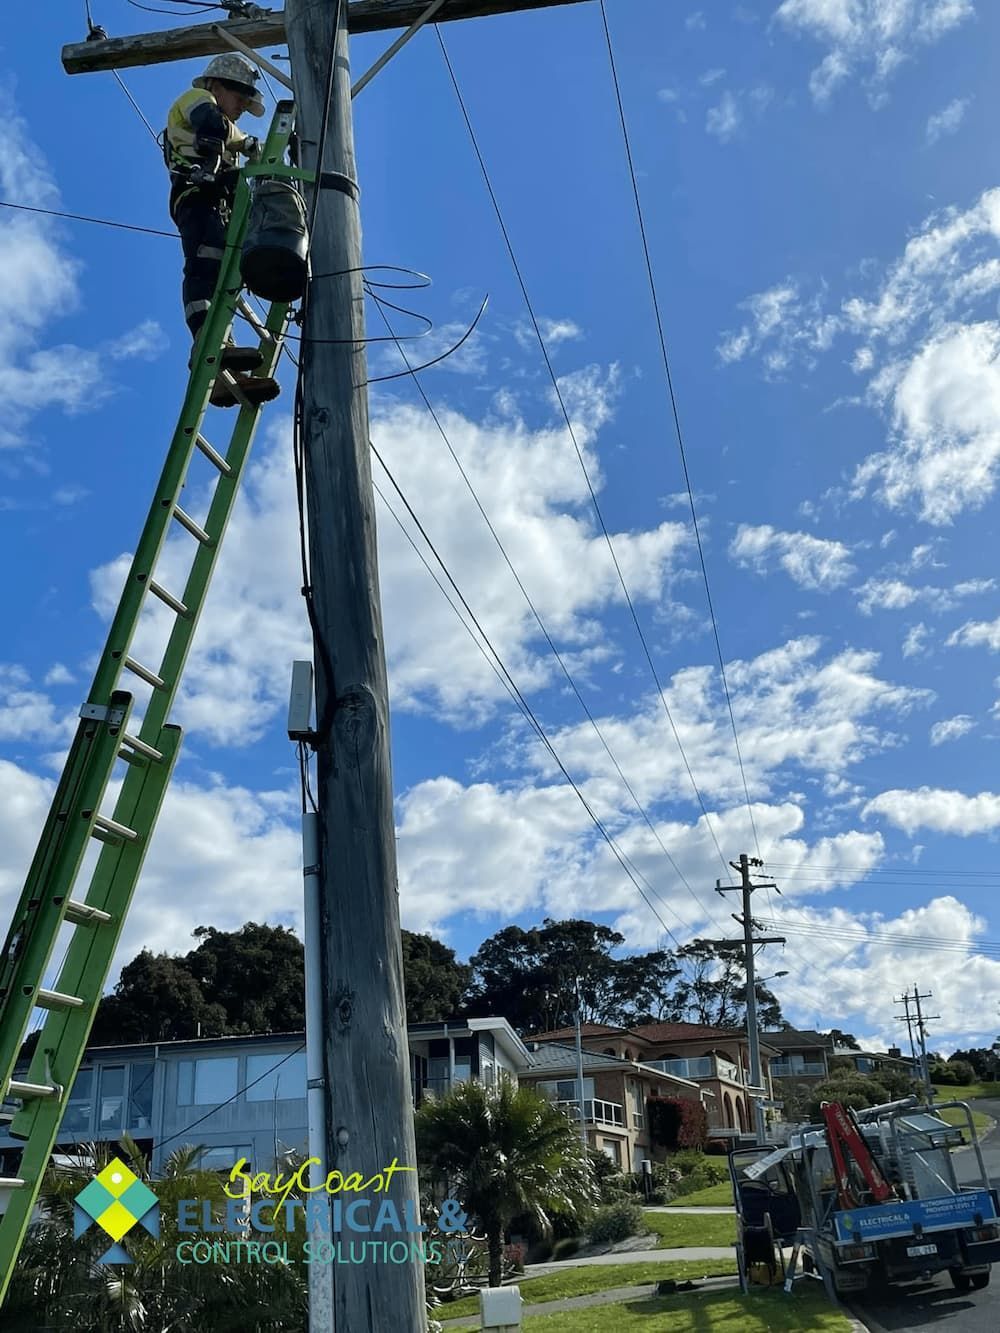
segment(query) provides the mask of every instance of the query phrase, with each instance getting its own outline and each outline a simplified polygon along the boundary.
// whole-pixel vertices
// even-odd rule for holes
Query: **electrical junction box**
[[[521,1315],[522,1301],[518,1286],[484,1289],[480,1291],[481,1330],[489,1330],[493,1333],[505,1333],[509,1330],[518,1330],[522,1328]]]

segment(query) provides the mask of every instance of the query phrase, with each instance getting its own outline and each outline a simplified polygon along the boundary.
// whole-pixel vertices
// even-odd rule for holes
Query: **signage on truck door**
[[[896,1201],[881,1205],[850,1209],[834,1213],[834,1240],[839,1243],[852,1243],[859,1233],[862,1241],[869,1241],[913,1235],[915,1226],[920,1226],[925,1232],[977,1225],[977,1217],[984,1222],[997,1220],[999,1215],[993,1193],[985,1189],[909,1201]]]

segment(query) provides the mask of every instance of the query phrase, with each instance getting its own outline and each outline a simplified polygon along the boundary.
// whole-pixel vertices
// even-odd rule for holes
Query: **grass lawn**
[[[963,1112],[956,1107],[939,1113],[941,1119],[953,1126],[967,1127],[967,1122]],[[987,1129],[991,1128],[993,1123],[992,1118],[970,1108],[977,1133],[981,1136]]]
[[[935,1086],[935,1092],[938,1100],[971,1100],[984,1097],[1000,1099],[1000,1083],[978,1083],[970,1085],[954,1086]]]
[[[733,1195],[731,1183],[727,1181],[701,1189],[690,1194],[676,1198],[665,1206],[669,1207],[720,1206],[733,1206]]]
[[[851,1323],[846,1317],[831,1307],[823,1294],[812,1287],[787,1296],[778,1288],[745,1297],[731,1290],[706,1293],[692,1293],[527,1318],[524,1322],[525,1333],[648,1333],[669,1329],[671,1333],[785,1333],[850,1333]]]
[[[697,1280],[701,1277],[736,1273],[735,1255],[732,1260],[670,1261],[578,1267],[543,1276],[521,1280],[518,1284],[525,1305],[590,1294],[595,1292],[632,1285],[639,1286],[670,1278],[678,1280]],[[479,1314],[479,1294],[453,1303],[442,1304],[435,1312],[435,1317],[441,1320]]]
[[[657,1235],[656,1248],[711,1247],[731,1245],[735,1240],[735,1216],[719,1214],[679,1214],[660,1213],[643,1210],[643,1216],[646,1226]]]

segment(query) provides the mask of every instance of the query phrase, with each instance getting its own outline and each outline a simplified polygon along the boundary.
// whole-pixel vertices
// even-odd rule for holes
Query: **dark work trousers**
[[[197,336],[207,317],[224,255],[225,237],[230,208],[230,197],[228,192],[215,188],[191,187],[185,182],[177,182],[171,191],[170,206],[171,216],[180,234],[184,257],[183,285],[182,290],[185,320],[193,338]]]

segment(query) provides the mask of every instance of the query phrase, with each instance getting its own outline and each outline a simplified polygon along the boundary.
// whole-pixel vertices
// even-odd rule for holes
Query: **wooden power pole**
[[[288,40],[303,168],[323,172],[311,246],[311,279],[302,349],[301,426],[305,462],[316,676],[316,732],[326,1124],[326,1168],[372,1176],[395,1159],[403,1166],[416,1165],[401,959],[386,678],[377,570],[375,513],[370,471],[359,197],[353,147],[349,32],[413,26],[432,10],[435,22],[540,8],[578,0],[345,0],[288,0],[284,14],[78,44],[63,49],[63,66],[71,73],[156,63],[229,51],[225,31],[251,49]],[[423,1276],[419,1263],[363,1262],[332,1265],[331,1333],[422,1333],[427,1328]],[[392,1195],[401,1203],[417,1200],[416,1174],[397,1174]]]

